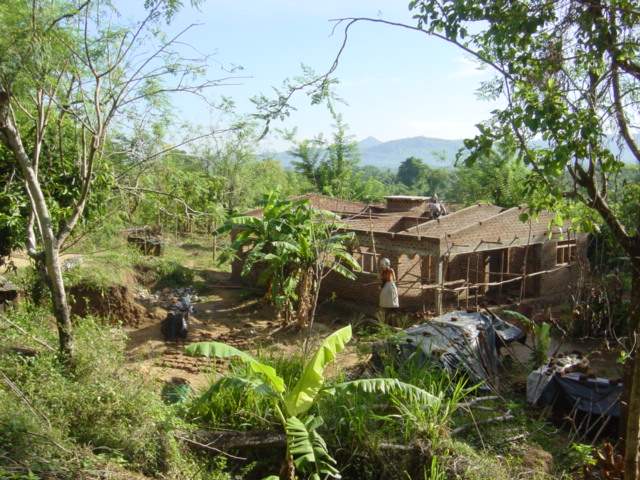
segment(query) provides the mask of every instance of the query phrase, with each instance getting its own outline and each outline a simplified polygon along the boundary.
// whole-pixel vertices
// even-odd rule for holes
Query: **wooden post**
[[[378,263],[378,258],[374,234],[372,220],[371,209],[369,206],[369,219],[370,233],[373,252],[374,256],[373,255],[375,266],[375,272],[379,272]]]
[[[498,303],[502,304],[503,292],[503,285],[502,283],[504,279],[505,257],[505,252],[503,249],[501,252],[501,257],[499,273],[500,283],[498,289]]]
[[[468,309],[469,307],[469,287],[470,281],[469,277],[470,267],[470,255],[467,255],[467,259],[466,284],[466,289],[465,308]]]
[[[435,290],[435,312],[436,316],[442,315],[443,311],[443,299],[444,277],[444,266],[445,256],[439,256],[439,261],[436,267],[434,283],[440,286]]]
[[[527,268],[527,264],[529,260],[529,244],[525,247],[525,252],[523,261],[522,272],[521,272],[523,279],[521,285],[519,302],[521,303],[527,296],[527,274],[528,270]]]

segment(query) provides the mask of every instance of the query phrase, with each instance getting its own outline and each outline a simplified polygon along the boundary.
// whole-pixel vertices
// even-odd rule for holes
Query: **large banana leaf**
[[[301,469],[311,465],[316,470],[309,478],[320,480],[322,474],[325,479],[327,475],[335,478],[341,478],[339,472],[334,466],[336,462],[329,454],[325,441],[317,432],[317,428],[323,424],[323,420],[319,417],[309,416],[303,421],[294,416],[287,419],[286,426],[286,432],[291,454],[293,456],[296,467]]]
[[[291,240],[275,240],[271,242],[272,246],[277,248],[286,253],[292,252],[296,252],[296,253],[300,251],[300,247]]]
[[[271,386],[276,392],[280,393],[284,391],[285,387],[283,379],[277,375],[276,370],[271,366],[260,363],[245,353],[231,346],[217,342],[199,342],[185,347],[186,353],[190,355],[201,355],[209,357],[215,357],[224,358],[236,356],[249,364],[254,372],[265,375],[270,382]]]
[[[357,278],[356,277],[355,273],[343,265],[338,263],[335,263],[331,265],[331,269],[348,279],[354,280]],[[360,269],[358,265],[358,267],[358,272]]]
[[[346,343],[350,340],[352,335],[351,326],[347,326],[335,332],[324,340],[306,367],[301,377],[291,393],[285,395],[285,404],[287,411],[290,416],[296,416],[307,411],[313,405],[316,396],[324,384],[324,380],[323,373],[325,368],[344,347]]]
[[[361,392],[372,393],[380,393],[401,394],[410,400],[419,402],[430,407],[437,407],[441,402],[440,398],[431,394],[425,390],[415,386],[398,380],[394,378],[374,378],[370,379],[362,379],[334,385],[329,388],[323,389],[323,393],[334,395],[336,392],[353,393]]]
[[[216,357],[221,358],[225,358],[237,356],[248,362],[251,361],[255,361],[253,358],[244,352],[233,347],[232,346],[217,342],[200,342],[189,345],[185,347],[185,352],[190,355],[195,356],[205,356],[211,358]]]
[[[268,384],[261,380],[256,378],[228,377],[223,377],[212,385],[205,393],[200,396],[196,403],[196,407],[210,403],[215,395],[219,392],[224,389],[253,390],[262,395],[272,398],[278,398],[279,394],[272,389]]]

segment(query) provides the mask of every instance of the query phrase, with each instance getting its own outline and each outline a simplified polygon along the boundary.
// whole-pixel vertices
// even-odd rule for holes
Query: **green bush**
[[[173,409],[162,402],[157,385],[141,380],[139,373],[129,370],[122,353],[125,337],[120,331],[107,328],[90,319],[83,319],[74,332],[75,352],[71,366],[59,363],[57,351],[44,348],[40,342],[56,346],[55,333],[45,312],[33,309],[12,315],[11,321],[24,330],[28,336],[13,327],[0,332],[1,342],[8,349],[0,358],[0,447],[4,455],[0,456],[0,471],[19,478],[86,478],[99,469],[111,478],[132,478],[132,473],[154,476],[163,475],[177,479],[192,476],[192,460],[182,452],[173,437],[173,430],[180,425]],[[31,347],[39,352],[33,357],[11,352],[11,346]]]
[[[44,282],[36,270],[33,266],[28,266],[18,270],[15,276],[11,280],[22,288],[24,295],[28,297],[35,305],[44,305],[50,298],[50,294]]]
[[[190,417],[192,421],[196,421],[210,429],[259,430],[278,429],[277,421],[271,400],[260,394],[250,389],[223,389],[211,398],[210,402],[203,404],[196,404],[190,411]],[[286,357],[276,352],[269,350],[262,350],[255,357],[258,361],[273,366],[282,377],[288,390],[294,385],[304,368],[304,360],[303,356]],[[227,375],[234,376],[248,376],[252,375],[252,369],[247,363],[232,360],[229,365]],[[217,378],[213,377],[212,383]]]
[[[174,288],[187,286],[192,283],[195,277],[195,272],[191,269],[183,266],[176,262],[155,257],[141,258],[135,265],[138,281],[143,284],[151,287],[160,288]]]

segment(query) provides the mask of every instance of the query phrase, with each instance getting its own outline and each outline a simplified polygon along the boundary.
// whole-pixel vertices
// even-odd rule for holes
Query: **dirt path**
[[[273,347],[279,354],[292,356],[300,354],[306,335],[294,330],[281,330],[272,310],[262,305],[260,292],[234,285],[229,273],[208,270],[202,273],[212,287],[194,303],[195,312],[191,317],[187,341],[166,342],[161,332],[161,324],[167,312],[163,308],[144,306],[133,300],[132,285],[126,295],[120,290],[117,303],[113,297],[106,302],[110,308],[117,304],[114,320],[124,323],[127,334],[126,355],[131,362],[138,367],[143,375],[163,382],[173,377],[185,378],[196,391],[208,386],[211,380],[214,365],[212,360],[187,356],[184,352],[184,346],[192,343],[216,341],[228,344],[253,354],[257,347]],[[555,340],[551,350],[578,350],[591,356],[592,370],[600,376],[613,378],[621,375],[620,366],[616,361],[615,351],[606,349],[600,340],[566,342],[559,346]],[[314,324],[312,344],[316,345],[332,331],[345,325],[359,307],[354,305],[348,308],[336,303],[324,306],[319,310]],[[352,341],[350,345],[338,358],[335,365],[349,366],[362,361],[364,355],[357,353]],[[521,362],[528,362],[531,352],[530,348],[515,345],[512,354]],[[16,256],[13,261],[29,265],[27,256]],[[186,266],[199,268],[195,258]],[[215,366],[219,371],[223,368],[219,360]],[[360,310],[372,313],[363,305]],[[156,305],[164,306],[166,302]]]
[[[295,330],[281,330],[277,321],[273,320],[273,311],[261,304],[259,294],[233,285],[229,274],[212,271],[211,275],[217,285],[210,294],[202,296],[193,304],[195,311],[190,320],[188,337],[186,341],[167,342],[163,338],[160,321],[136,327],[125,328],[129,337],[126,348],[126,353],[129,359],[140,367],[141,372],[160,381],[168,381],[172,376],[188,380],[194,390],[199,390],[209,385],[214,365],[211,359],[187,356],[184,352],[184,346],[199,342],[217,341],[231,345],[250,354],[258,347],[273,347],[279,354],[292,355],[300,353],[305,335]],[[317,319],[313,329],[313,334],[317,339],[322,338],[343,324],[327,325],[335,315],[328,311]],[[358,361],[358,355],[353,352],[347,352],[342,356],[341,363],[353,363]],[[157,316],[163,316],[167,312],[161,309],[162,315],[158,311]]]

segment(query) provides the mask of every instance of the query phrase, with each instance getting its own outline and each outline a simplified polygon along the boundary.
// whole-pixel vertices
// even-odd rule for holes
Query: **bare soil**
[[[139,366],[142,372],[161,381],[168,381],[175,377],[188,381],[195,390],[208,386],[214,369],[213,360],[205,358],[188,356],[184,352],[184,347],[193,343],[215,341],[225,343],[253,355],[258,348],[271,348],[280,355],[291,356],[301,353],[308,338],[311,345],[317,344],[333,331],[346,325],[340,318],[340,307],[321,309],[310,331],[306,330],[300,331],[294,328],[282,328],[280,322],[275,319],[273,310],[264,304],[260,292],[234,285],[228,273],[209,272],[215,284],[211,293],[199,297],[194,304],[195,313],[190,317],[188,339],[171,342],[165,341],[161,332],[161,324],[167,312],[164,308],[158,308],[151,314],[128,320],[121,317],[129,337],[126,348],[126,353],[130,360]],[[350,365],[358,362],[360,357],[353,349],[347,349],[337,358],[338,365]],[[224,369],[219,360],[214,367],[218,370]],[[124,308],[122,314],[136,309]]]

